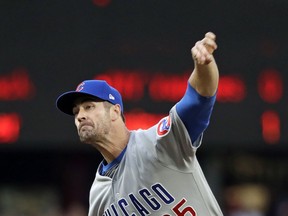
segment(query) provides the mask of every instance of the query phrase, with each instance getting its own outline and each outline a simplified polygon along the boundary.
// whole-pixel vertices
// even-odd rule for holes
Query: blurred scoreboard
[[[104,79],[117,88],[123,97],[128,129],[147,128],[157,123],[184,94],[188,78],[193,66],[190,50],[195,43],[202,38],[208,30],[216,34],[218,48],[215,55],[221,76],[219,86],[217,101],[211,118],[210,125],[205,132],[204,142],[216,148],[220,146],[235,148],[250,147],[260,148],[265,147],[279,148],[288,146],[287,78],[287,44],[282,42],[287,40],[288,32],[282,29],[287,23],[288,1],[251,1],[247,2],[239,0],[229,1],[211,1],[211,5],[203,1],[118,1],[114,0],[24,1],[1,0],[0,8],[0,148],[22,149],[35,148],[57,148],[74,149],[80,146],[73,117],[60,113],[55,106],[55,101],[59,94],[68,90],[74,90],[79,83],[87,79]],[[202,18],[195,22],[195,17]]]
[[[283,78],[280,71],[273,68],[265,68],[259,72],[257,79],[252,88],[241,74],[229,74],[220,76],[217,100],[208,130],[205,135],[205,141],[212,143],[241,146],[250,145],[282,145],[288,141],[285,125],[287,118],[283,108],[284,88]],[[65,77],[57,76],[58,81],[52,84],[41,80],[33,80],[33,74],[26,68],[21,67],[0,75],[0,84],[1,88],[0,95],[0,144],[5,145],[39,147],[61,147],[66,146],[73,147],[78,140],[73,118],[59,112],[55,106],[55,101],[58,95],[65,91],[72,90],[82,81],[78,79],[65,81]],[[86,79],[103,79],[119,90],[123,98],[127,126],[131,131],[140,128],[145,129],[155,124],[168,113],[171,107],[180,100],[185,92],[190,70],[175,73],[153,72],[142,70],[111,69],[97,73]],[[48,93],[52,91],[52,96]]]

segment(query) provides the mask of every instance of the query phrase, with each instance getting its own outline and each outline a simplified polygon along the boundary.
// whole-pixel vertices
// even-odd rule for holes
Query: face
[[[104,105],[105,102],[101,101],[97,101],[89,99],[86,100],[78,101],[73,109],[73,113],[75,118],[75,123],[81,143],[82,142],[90,144],[96,143],[105,139],[105,138],[109,133],[111,126],[109,111]]]

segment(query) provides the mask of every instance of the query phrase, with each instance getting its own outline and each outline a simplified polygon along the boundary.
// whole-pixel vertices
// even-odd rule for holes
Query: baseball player
[[[218,216],[223,215],[215,198],[206,180],[196,157],[196,150],[200,146],[204,130],[207,128],[215,100],[219,77],[218,69],[212,53],[217,49],[216,36],[208,31],[203,39],[197,42],[191,51],[195,67],[189,78],[185,95],[170,111],[165,118],[161,119],[156,125],[146,130],[129,131],[125,125],[124,111],[120,93],[106,82],[102,80],[87,80],[78,85],[77,90],[67,92],[59,96],[56,103],[58,108],[64,113],[74,116],[75,123],[81,141],[95,147],[102,155],[104,159],[99,166],[90,193],[90,199],[89,216],[143,216],[147,215],[164,216]]]

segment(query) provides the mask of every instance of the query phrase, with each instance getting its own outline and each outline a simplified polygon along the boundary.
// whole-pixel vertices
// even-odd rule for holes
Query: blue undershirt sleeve
[[[188,85],[185,94],[181,100],[176,104],[176,110],[178,114],[185,126],[190,136],[192,143],[194,143],[204,131],[207,128],[216,98],[216,94],[211,97],[205,97],[200,95],[188,82]]]

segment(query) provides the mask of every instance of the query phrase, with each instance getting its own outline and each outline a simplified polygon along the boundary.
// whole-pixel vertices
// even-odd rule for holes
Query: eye
[[[73,107],[72,112],[75,117],[79,112],[79,107]]]
[[[94,108],[95,106],[92,104],[85,104],[84,109],[86,110],[90,110]]]

